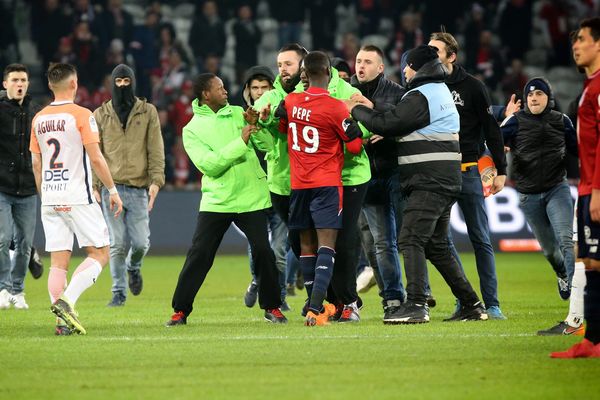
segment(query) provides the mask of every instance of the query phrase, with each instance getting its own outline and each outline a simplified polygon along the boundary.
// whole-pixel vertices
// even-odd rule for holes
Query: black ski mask
[[[136,82],[133,70],[129,66],[122,64],[118,64],[112,72],[112,101],[113,107],[120,120],[122,127],[125,128],[127,121],[129,115],[135,102],[135,92]],[[122,86],[118,87],[115,83],[116,78],[130,78],[131,82],[130,85]]]

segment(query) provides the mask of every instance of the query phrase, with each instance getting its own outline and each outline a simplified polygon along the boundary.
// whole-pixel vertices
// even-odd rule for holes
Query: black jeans
[[[327,299],[331,302],[340,302],[343,304],[351,304],[359,298],[356,289],[357,268],[360,252],[360,243],[358,229],[358,221],[362,208],[368,187],[368,183],[358,185],[343,187],[343,203],[342,224],[343,228],[338,233],[335,250],[336,252],[334,269],[330,287],[333,291],[333,294],[328,293]]]
[[[452,292],[460,301],[463,305],[475,304],[479,299],[455,258],[450,251],[447,239],[451,208],[456,199],[450,196],[428,191],[415,190],[409,194],[403,217],[403,223],[398,240],[399,248],[403,254],[407,284],[407,299],[423,305],[427,300],[426,288],[428,283],[426,259],[429,259],[439,272],[450,287]]]
[[[179,277],[172,301],[172,306],[175,311],[183,311],[187,317],[192,311],[194,299],[214,261],[215,255],[225,233],[232,222],[245,234],[250,244],[257,277],[260,281],[259,290],[259,304],[261,309],[269,309],[278,308],[281,304],[280,289],[278,279],[278,272],[275,262],[275,258],[268,239],[266,210],[261,210],[245,213],[226,213],[204,212],[199,213],[195,232],[192,241],[192,246],[188,251],[184,265]]]

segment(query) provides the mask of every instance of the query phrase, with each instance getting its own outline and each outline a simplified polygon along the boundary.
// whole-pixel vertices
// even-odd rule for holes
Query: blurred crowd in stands
[[[77,102],[93,110],[111,97],[110,73],[116,64],[125,63],[135,68],[138,81],[137,95],[148,98],[159,110],[167,155],[167,182],[176,187],[198,187],[199,176],[182,150],[181,129],[191,117],[191,78],[199,72],[212,72],[222,77],[229,94],[231,103],[241,105],[240,84],[245,71],[253,65],[263,64],[275,70],[275,54],[280,45],[297,41],[312,50],[323,50],[346,61],[353,72],[355,56],[362,44],[373,43],[385,49],[387,75],[396,81],[400,80],[400,60],[403,52],[428,41],[430,32],[444,29],[459,38],[462,49],[460,62],[487,85],[495,104],[503,104],[513,92],[519,95],[529,76],[527,70],[545,72],[557,67],[575,68],[571,59],[569,34],[582,18],[600,14],[599,0],[529,0],[475,1],[455,0],[449,3],[436,0],[301,0],[291,1],[269,0],[170,1],[114,0],[0,0],[0,67],[22,60],[20,45],[26,36],[34,44],[39,62],[38,85],[30,90],[40,96],[49,95],[45,86],[44,72],[50,62],[68,62],[78,66],[80,87]],[[22,9],[28,10],[28,28],[17,26],[15,16]]]

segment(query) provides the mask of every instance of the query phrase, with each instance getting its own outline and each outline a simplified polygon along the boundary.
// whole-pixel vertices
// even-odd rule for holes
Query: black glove
[[[282,100],[279,104],[276,110],[274,115],[276,118],[283,119],[287,120],[287,111],[285,107],[285,100]]]
[[[361,130],[357,122],[352,119],[348,118],[346,118],[343,122],[343,128],[344,126],[345,133],[349,140],[347,141],[351,141],[357,138],[362,138],[363,135]]]

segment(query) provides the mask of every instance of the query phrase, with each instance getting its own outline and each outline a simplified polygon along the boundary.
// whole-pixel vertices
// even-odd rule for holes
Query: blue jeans
[[[139,270],[142,265],[142,261],[150,246],[149,236],[150,238],[148,204],[148,194],[146,188],[137,188],[119,184],[116,187],[123,203],[123,213],[116,219],[109,207],[109,195],[106,188],[102,188],[102,208],[110,236],[110,267],[113,284],[111,292],[127,295],[127,271]]]
[[[285,298],[286,294],[286,277],[287,255],[289,247],[287,241],[287,228],[285,224],[275,211],[271,208],[266,210],[268,222],[268,227],[270,234],[270,241],[275,257],[277,270],[279,271],[279,283],[280,285],[282,298]],[[250,271],[254,282],[257,282],[254,260],[251,252],[250,245],[248,245],[248,252],[250,263]]]
[[[494,251],[491,242],[481,180],[477,167],[475,166],[462,173],[462,189],[457,202],[463,213],[469,237],[473,247],[475,255],[477,269],[480,280],[480,288],[483,300],[487,308],[500,305],[497,293],[498,289]],[[450,249],[464,271],[457,251],[453,243],[450,229],[448,234]]]
[[[37,195],[32,195],[23,197],[10,195],[0,192],[0,291],[5,289],[13,294],[23,292],[24,288],[24,280],[29,262],[35,229],[36,219]],[[14,239],[15,245],[15,259],[11,262],[9,251],[10,243]]]
[[[540,245],[546,258],[549,262],[557,275],[561,277],[568,276],[569,283],[573,278],[575,260],[573,238],[573,202],[567,182],[562,182],[546,192],[535,194],[529,194],[519,193],[520,206]]]
[[[383,285],[383,290],[380,294],[384,301],[389,300],[404,300],[405,294],[404,288],[402,282],[402,275],[398,253],[397,240],[397,235],[395,211],[390,194],[391,192],[389,182],[391,178],[385,179],[377,178],[370,181],[367,196],[367,202],[374,197],[379,197],[380,202],[374,203],[365,202],[363,206],[363,212],[367,220],[370,231],[373,237],[377,264]]]

